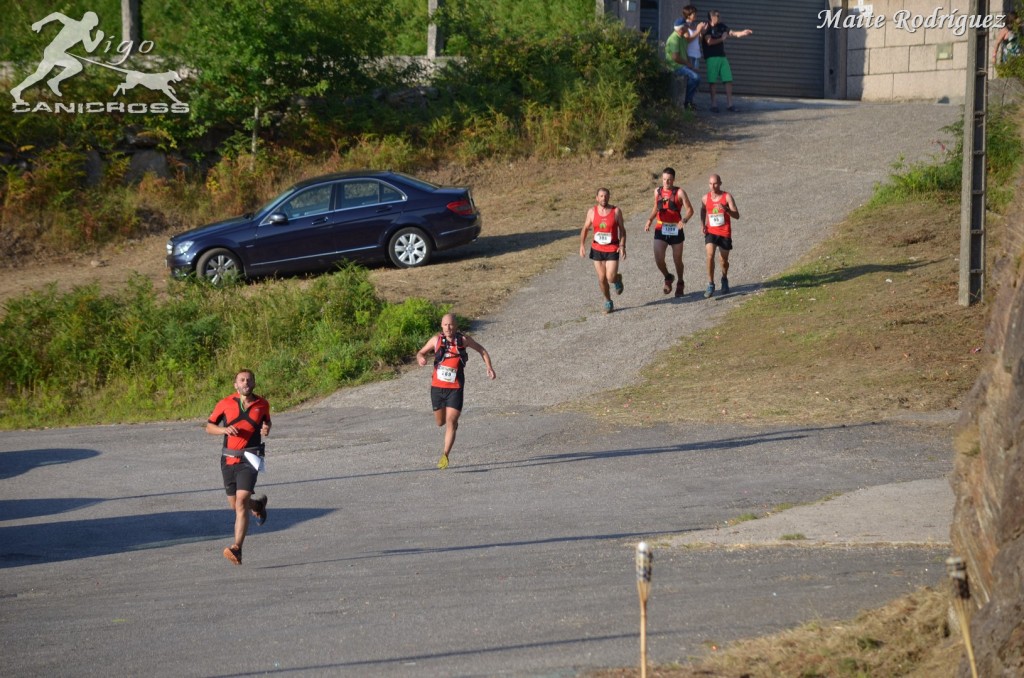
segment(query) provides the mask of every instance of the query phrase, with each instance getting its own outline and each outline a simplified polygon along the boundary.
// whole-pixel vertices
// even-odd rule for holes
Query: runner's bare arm
[[[727,207],[729,214],[732,219],[739,219],[740,215],[734,199],[730,192],[727,196]]]
[[[205,431],[209,434],[214,435],[230,435],[232,436],[237,435],[237,431],[234,426],[223,427],[207,422]]]
[[[487,376],[492,380],[496,378],[496,374],[494,370],[488,353],[484,347],[470,337],[464,335],[465,343],[466,347],[476,350],[480,355],[485,364],[487,371]]]
[[[426,355],[434,350],[435,342],[435,338],[432,336],[416,354],[417,361],[420,366],[426,366],[427,364]]]
[[[658,203],[659,189],[655,189],[654,196],[654,206],[647,220],[645,227],[645,231],[650,231],[651,225],[658,213]]]
[[[620,208],[616,207],[615,212],[616,223],[619,234],[619,249],[622,259],[626,259],[626,230],[624,224],[624,219]]]
[[[587,212],[587,216],[580,235],[580,246],[579,253],[580,257],[585,257],[585,253],[586,239],[593,222],[593,218],[594,208],[589,208]]]
[[[685,207],[685,213],[682,219],[684,223],[688,222],[692,217],[694,213],[694,210],[687,194],[684,190],[680,189],[680,192],[682,196],[682,203]]]

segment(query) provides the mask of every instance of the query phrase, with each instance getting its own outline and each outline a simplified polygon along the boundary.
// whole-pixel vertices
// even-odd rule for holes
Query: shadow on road
[[[8,479],[28,472],[39,467],[57,464],[61,464],[84,460],[98,456],[100,452],[91,449],[65,448],[23,450],[0,452],[0,480]]]
[[[442,660],[460,656],[480,656],[495,653],[561,647],[579,644],[588,644],[635,639],[636,633],[592,636],[487,647],[477,647],[451,651],[390,657],[378,659],[355,660],[344,662],[287,667],[283,666],[254,672],[219,674],[211,678],[235,678],[241,676],[276,674],[301,674],[347,668],[380,666],[387,664],[402,664],[411,665],[419,661]],[[648,632],[648,638],[678,636],[679,630]],[[410,675],[415,675],[414,669]]]
[[[36,564],[72,560],[216,539],[231,539],[234,516],[226,507],[221,510],[183,511],[5,527],[0,528],[0,569]],[[250,534],[285,530],[306,521],[317,519],[331,513],[335,509],[313,508],[274,509],[264,527],[250,527]],[[95,502],[91,499],[71,499],[58,502]]]

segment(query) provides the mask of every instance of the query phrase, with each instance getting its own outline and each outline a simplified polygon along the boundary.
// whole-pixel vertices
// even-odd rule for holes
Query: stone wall
[[[1006,243],[989,279],[996,288],[985,345],[989,358],[966,402],[955,442],[956,462],[952,482],[956,500],[951,536],[955,554],[965,557],[975,608],[970,628],[980,676],[1024,676],[1024,214],[1019,196],[1015,209],[1009,210]],[[966,658],[959,668],[959,677],[971,676]]]
[[[873,0],[869,2],[830,3],[834,5],[847,4],[851,14],[865,21],[861,27],[842,29],[846,31],[846,98],[861,100],[936,99],[961,100],[964,95],[968,40],[966,33],[951,27],[954,17],[964,17],[966,2],[939,2],[932,0]],[[941,24],[931,21],[936,27],[917,26],[915,22],[929,19],[945,19]]]

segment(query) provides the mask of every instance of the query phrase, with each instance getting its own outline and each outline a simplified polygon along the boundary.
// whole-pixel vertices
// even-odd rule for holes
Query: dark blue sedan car
[[[232,276],[253,277],[326,270],[343,261],[371,262],[388,260],[398,268],[426,265],[434,252],[473,242],[480,234],[482,221],[468,188],[441,187],[394,171],[360,171],[325,175],[296,184],[255,212],[236,218],[200,227],[170,238],[167,244],[167,264],[175,278],[194,274],[217,284]]]

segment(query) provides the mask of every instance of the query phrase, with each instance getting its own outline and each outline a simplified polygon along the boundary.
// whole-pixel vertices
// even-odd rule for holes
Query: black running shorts
[[[240,463],[228,465],[225,458],[222,454],[221,459],[221,468],[225,488],[227,496],[235,496],[237,490],[253,492],[257,481],[258,473],[248,461],[244,460]]]
[[[654,233],[654,240],[661,240],[665,242],[669,245],[683,244],[685,239],[685,233],[682,228],[682,224],[680,224],[680,229],[678,235],[674,236],[666,236],[662,234],[661,229],[656,229]]]
[[[709,233],[705,235],[705,244],[712,244],[723,250],[730,250],[733,248],[732,239],[726,237],[715,235]]]
[[[590,259],[596,261],[610,261],[612,260],[617,261],[620,259],[619,252],[604,252],[591,249],[590,252]]]
[[[451,408],[461,412],[463,405],[463,398],[464,388],[443,388],[431,386],[431,399],[433,411],[437,411],[443,408]]]

